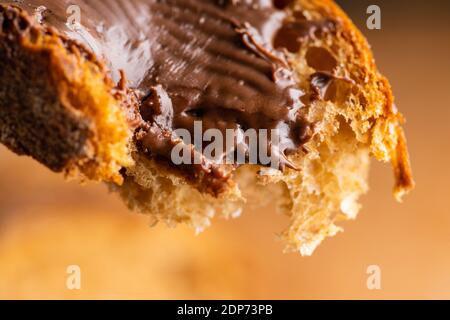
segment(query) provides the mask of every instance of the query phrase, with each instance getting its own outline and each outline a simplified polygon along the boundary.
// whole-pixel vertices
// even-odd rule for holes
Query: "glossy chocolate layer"
[[[153,157],[164,158],[170,162],[170,151],[173,146],[183,142],[172,134],[175,129],[184,128],[194,134],[194,121],[202,121],[203,131],[212,128],[222,130],[279,129],[280,143],[275,152],[280,164],[280,169],[291,165],[285,156],[299,149],[310,137],[310,126],[301,116],[303,92],[297,86],[298,82],[287,60],[288,51],[297,52],[304,37],[314,36],[320,31],[334,28],[331,22],[310,22],[305,19],[296,20],[288,16],[283,9],[291,1],[253,0],[89,0],[25,1],[0,1],[0,3],[13,3],[29,11],[41,24],[53,26],[71,38],[80,41],[108,63],[114,80],[119,81],[121,69],[129,81],[128,86],[139,99],[138,107],[144,121],[137,130],[136,139],[142,151]],[[228,166],[215,163],[206,158],[198,165],[193,165],[184,170],[194,176],[209,174],[215,179],[226,180],[231,172]],[[202,154],[202,150],[193,150],[193,154]]]
[[[272,49],[271,40],[281,25],[285,14],[262,1],[234,1],[166,0],[152,3],[152,20],[157,31],[154,40],[155,48],[152,52],[153,64],[139,87],[146,95],[141,108],[144,120],[162,130],[171,130],[175,128],[185,128],[194,133],[194,121],[202,121],[203,130],[214,128],[225,133],[225,129],[244,130],[248,128],[259,129],[280,129],[281,138],[279,154],[282,165],[286,164],[284,153],[287,149],[294,150],[301,141],[296,135],[295,129],[303,124],[297,117],[297,112],[302,106],[300,100],[302,92],[296,88],[294,75],[290,69],[284,55]],[[143,137],[143,144],[151,147],[154,137]],[[157,148],[148,147],[149,150],[158,152]],[[154,133],[150,129],[149,136]]]

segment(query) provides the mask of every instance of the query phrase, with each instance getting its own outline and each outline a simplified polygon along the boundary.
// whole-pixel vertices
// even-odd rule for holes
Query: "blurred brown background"
[[[241,219],[226,221],[217,218],[210,229],[199,235],[184,227],[169,229],[164,226],[149,228],[147,218],[128,211],[116,196],[109,196],[104,186],[90,184],[81,188],[77,183],[68,183],[27,158],[19,158],[0,146],[0,298],[119,298],[242,299],[419,298],[450,298],[450,175],[448,167],[450,162],[450,1],[396,1],[365,1],[339,1],[367,36],[373,46],[379,67],[390,79],[396,94],[397,104],[408,120],[406,127],[417,188],[400,206],[391,196],[392,178],[389,166],[374,162],[371,173],[371,191],[363,200],[364,207],[358,219],[345,224],[345,232],[324,242],[312,257],[303,258],[295,254],[284,254],[275,234],[287,224],[287,218],[276,215],[271,207],[263,212],[245,212]],[[378,4],[382,10],[382,30],[369,31],[365,26],[366,9],[369,4]],[[366,289],[366,270],[369,265],[379,265],[382,273],[382,289],[373,291]],[[80,265],[82,290],[69,291],[66,287],[67,265]]]

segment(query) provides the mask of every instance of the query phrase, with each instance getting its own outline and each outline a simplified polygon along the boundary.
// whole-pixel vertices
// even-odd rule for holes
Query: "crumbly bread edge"
[[[62,170],[67,177],[85,180],[102,181],[110,181],[120,184],[124,180],[119,172],[121,168],[132,164],[129,149],[132,134],[124,114],[121,109],[120,93],[114,91],[114,84],[110,79],[104,64],[100,61],[83,46],[62,36],[57,30],[44,27],[34,20],[28,13],[13,5],[0,5],[2,9],[2,22],[7,19],[14,25],[4,37],[16,37],[23,54],[45,57],[49,66],[47,73],[41,75],[48,78],[56,90],[61,109],[69,115],[88,123],[90,133],[82,151],[67,162]],[[34,156],[24,151],[26,155]]]
[[[189,224],[197,230],[201,230],[210,225],[211,218],[216,214],[227,217],[236,217],[246,202],[253,200],[266,203],[276,201],[279,209],[289,217],[289,225],[280,235],[286,245],[286,252],[299,252],[303,255],[310,255],[325,238],[335,235],[342,230],[340,222],[355,218],[360,208],[358,200],[368,189],[367,181],[370,155],[382,161],[390,162],[394,169],[395,181],[394,194],[398,200],[414,187],[404,133],[401,125],[404,119],[394,106],[392,91],[387,79],[378,72],[369,46],[365,38],[346,15],[332,0],[296,0],[288,10],[301,7],[304,15],[311,19],[331,19],[339,21],[339,31],[335,34],[329,34],[321,39],[311,39],[299,53],[291,56],[291,62],[298,74],[301,88],[307,92],[311,90],[308,79],[315,70],[308,66],[305,58],[308,48],[315,46],[323,47],[333,52],[339,63],[337,75],[353,79],[355,85],[334,101],[318,101],[312,104],[308,112],[309,119],[317,123],[317,134],[305,147],[306,151],[289,158],[300,171],[288,169],[284,172],[255,166],[244,166],[236,172],[233,185],[224,194],[217,198],[201,193],[177,174],[162,168],[157,162],[134,153],[136,166],[127,169],[127,178],[123,188],[118,189],[129,206],[151,216],[152,222],[165,221],[171,225],[181,222]]]

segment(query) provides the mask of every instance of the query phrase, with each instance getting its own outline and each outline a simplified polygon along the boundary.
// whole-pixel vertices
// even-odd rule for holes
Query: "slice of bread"
[[[130,137],[134,128],[132,124],[138,116],[132,111],[138,108],[139,100],[127,90],[124,79],[115,87],[101,61],[82,45],[63,36],[54,29],[35,23],[25,11],[9,5],[0,5],[0,140],[17,153],[30,155],[55,171],[76,172],[89,179],[106,181],[112,189],[119,192],[130,208],[149,215],[153,222],[163,221],[171,225],[182,222],[200,231],[209,226],[211,218],[216,215],[234,217],[239,215],[246,202],[266,203],[275,201],[290,220],[290,226],[282,233],[288,251],[298,251],[304,255],[310,255],[325,238],[340,232],[339,222],[355,218],[360,208],[358,198],[368,190],[367,181],[370,157],[393,164],[395,179],[394,194],[398,200],[414,187],[402,124],[403,118],[396,108],[389,83],[378,71],[366,40],[340,8],[332,0],[295,0],[284,9],[289,17],[311,21],[332,21],[333,32],[316,32],[305,39],[301,45],[288,54],[290,64],[296,73],[299,87],[308,99],[304,114],[309,123],[313,123],[315,134],[296,154],[289,156],[289,160],[296,168],[282,171],[255,165],[245,165],[238,168],[218,195],[203,191],[203,176],[188,177],[173,166],[144,154]],[[30,76],[29,72],[40,73],[41,77]]]

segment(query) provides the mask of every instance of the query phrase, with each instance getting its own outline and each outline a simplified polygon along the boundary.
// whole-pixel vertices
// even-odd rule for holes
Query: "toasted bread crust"
[[[0,5],[0,15],[4,28],[0,32],[1,49],[0,54],[5,65],[1,77],[2,81],[11,81],[11,77],[3,73],[9,68],[17,67],[14,84],[9,83],[9,92],[1,91],[1,108],[5,113],[0,128],[2,142],[18,153],[32,156],[55,171],[62,171],[71,176],[80,175],[90,180],[121,182],[123,178],[119,173],[120,168],[131,164],[128,149],[128,145],[131,134],[126,119],[120,109],[120,102],[113,94],[114,87],[103,64],[88,50],[81,45],[64,37],[56,30],[41,26],[25,12],[14,6]],[[33,75],[44,82],[54,103],[53,114],[41,114],[47,110],[43,107],[32,106],[36,93],[26,83],[39,79],[26,79],[33,67],[42,73]],[[15,112],[15,119],[22,119],[21,130],[13,130],[14,123],[8,123],[5,118],[12,117],[11,112]],[[14,65],[16,56],[21,56],[24,66]],[[65,125],[61,126],[58,120],[65,120]],[[39,127],[46,129],[39,133]],[[19,94],[17,99],[14,92]],[[37,144],[40,148],[33,148]],[[65,144],[61,146],[63,139]]]

